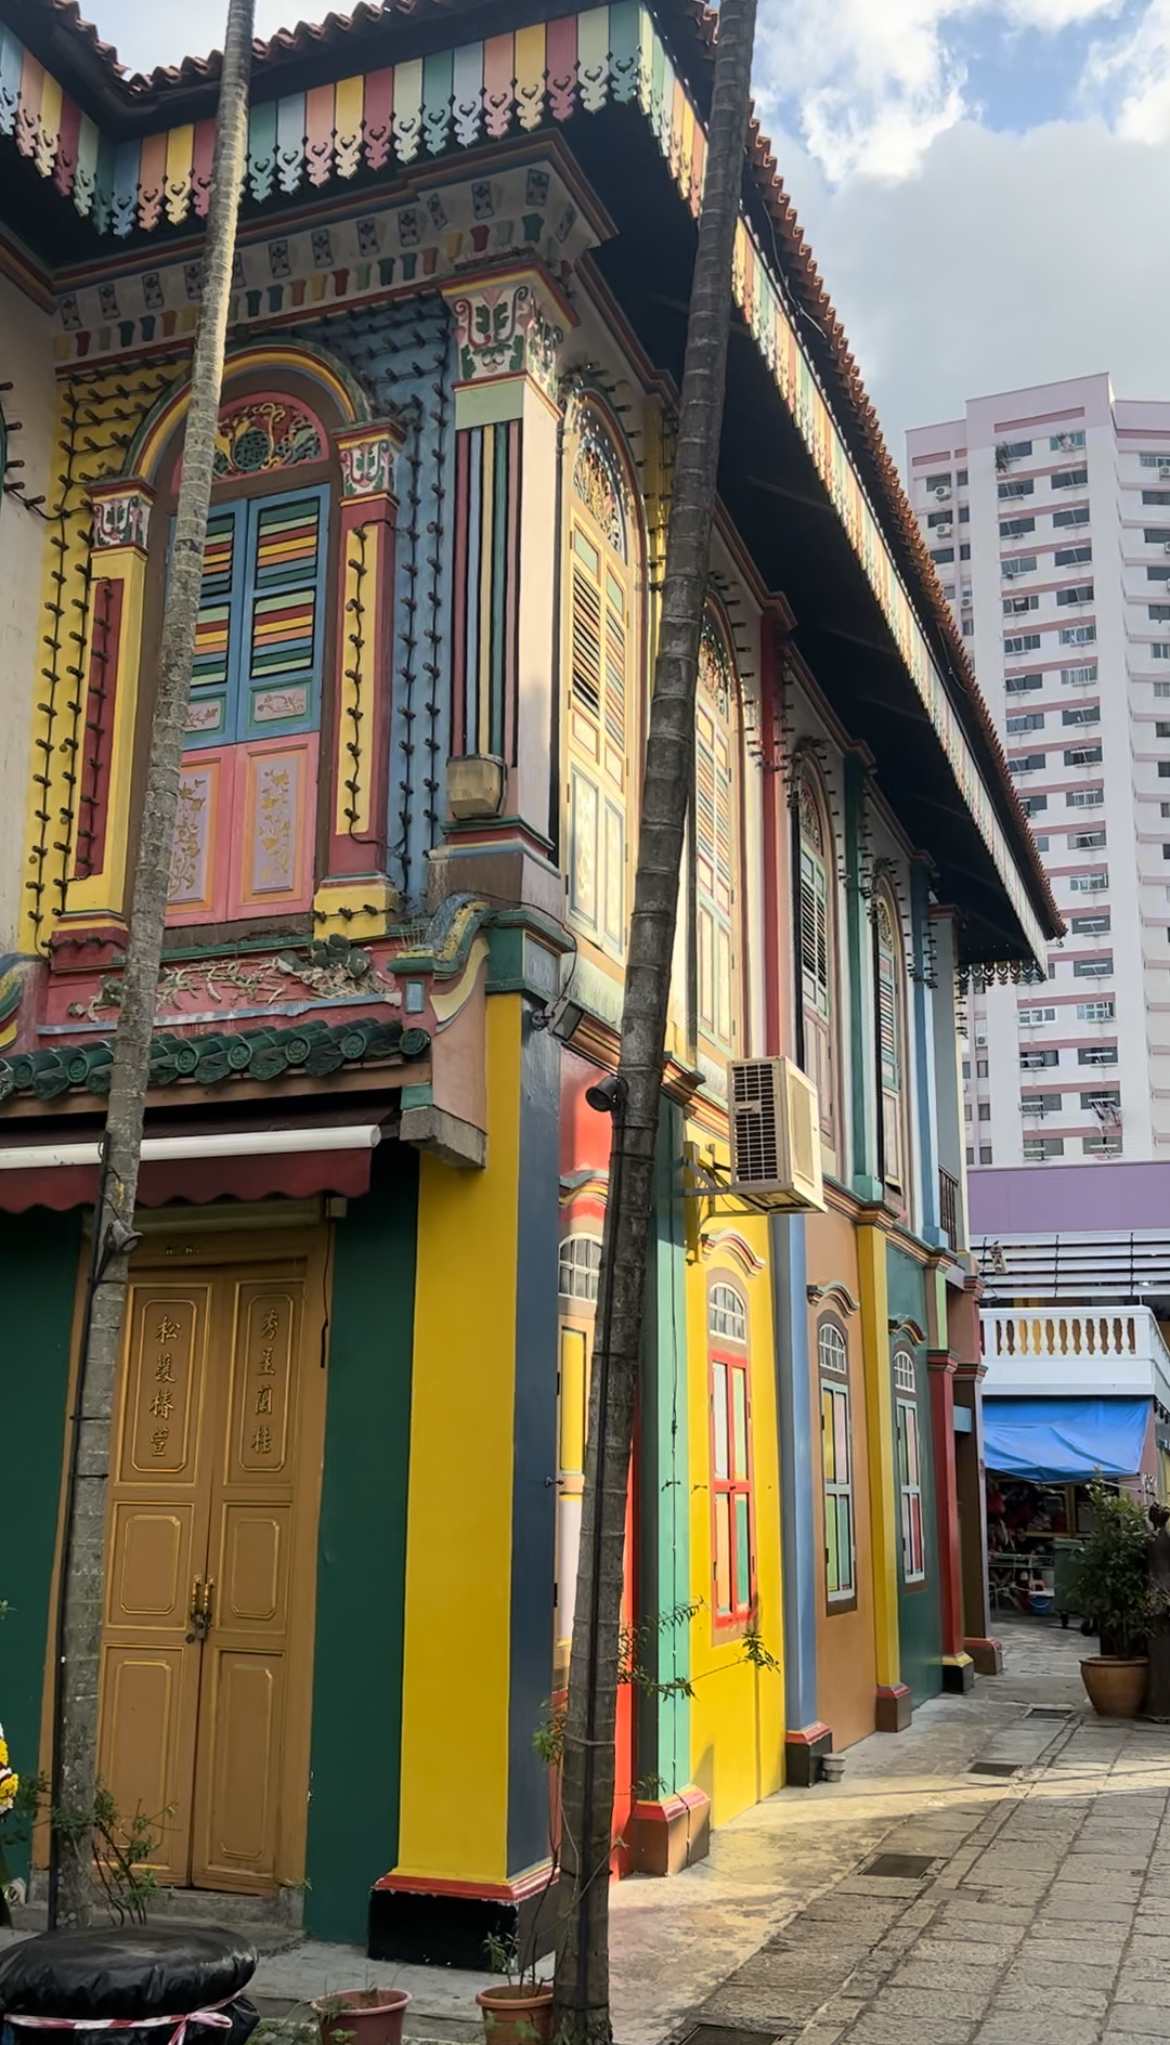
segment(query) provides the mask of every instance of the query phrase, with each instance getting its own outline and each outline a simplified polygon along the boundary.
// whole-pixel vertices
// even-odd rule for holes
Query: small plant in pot
[[[505,1975],[506,1983],[477,1992],[476,2000],[482,2011],[487,2045],[550,2045],[553,2008],[553,1983],[538,1978],[536,1951],[522,1961],[517,1941],[489,1936],[484,1942],[484,1954],[491,1972]]]
[[[1099,1637],[1100,1655],[1081,1659],[1082,1678],[1093,1709],[1102,1716],[1135,1717],[1140,1712],[1147,1682],[1146,1642],[1154,1610],[1149,1574],[1149,1526],[1138,1502],[1127,1493],[1114,1494],[1100,1481],[1090,1487],[1093,1527],[1073,1561],[1073,1598],[1076,1609],[1090,1616]]]
[[[314,2000],[312,2008],[319,2022],[321,2045],[401,2045],[405,2010],[411,1999],[409,1992],[393,1987],[368,1987],[346,1990]]]

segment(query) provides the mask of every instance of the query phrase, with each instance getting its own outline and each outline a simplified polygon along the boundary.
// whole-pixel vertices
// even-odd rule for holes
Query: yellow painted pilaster
[[[142,485],[93,491],[95,540],[86,664],[85,727],[89,747],[94,744],[94,726],[104,725],[109,733],[110,764],[103,852],[99,867],[84,878],[71,878],[68,884],[65,909],[66,916],[123,916],[126,910],[129,876],[130,804],[140,677],[149,516],[152,493]],[[101,629],[96,598],[102,581],[121,585],[121,618],[116,644],[102,678],[95,658]],[[82,813],[80,802],[72,847],[76,857]],[[125,544],[101,544],[106,532],[124,540]],[[105,703],[100,705],[92,692],[104,687]]]
[[[489,1162],[485,1171],[459,1172],[425,1154],[421,1155],[406,1575],[399,1874],[448,1880],[503,1881],[507,1874],[509,1656],[516,1294],[521,1099],[522,998],[500,995],[487,1002]]]
[[[900,1681],[900,1659],[898,1602],[900,1534],[896,1507],[894,1419],[890,1357],[886,1235],[879,1227],[864,1224],[856,1230],[867,1420],[870,1503],[870,1538],[874,1612],[876,1681],[879,1687],[897,1686]]]

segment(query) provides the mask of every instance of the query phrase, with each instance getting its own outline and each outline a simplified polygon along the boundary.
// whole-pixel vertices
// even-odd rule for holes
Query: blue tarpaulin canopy
[[[1097,1471],[1106,1476],[1133,1476],[1140,1470],[1150,1411],[1149,1398],[1098,1398],[1084,1397],[1010,1398],[984,1397],[983,1404],[986,1467],[1002,1473],[1043,1481],[1091,1478]]]

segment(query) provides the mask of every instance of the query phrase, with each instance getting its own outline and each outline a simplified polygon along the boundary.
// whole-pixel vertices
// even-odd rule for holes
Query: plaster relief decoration
[[[450,299],[456,332],[459,377],[465,384],[526,373],[551,397],[555,386],[557,350],[564,338],[564,329],[547,318],[538,301],[531,278],[510,279],[478,286]]]
[[[184,765],[180,778],[168,892],[168,910],[185,914],[212,913],[210,852],[217,814],[222,760],[204,755],[196,765]]]
[[[344,494],[348,499],[396,494],[396,467],[403,436],[398,426],[384,424],[376,427],[352,431],[335,436],[343,477]]]
[[[252,705],[252,718],[255,723],[261,724],[302,717],[308,713],[308,692],[305,686],[263,692],[255,696]]]
[[[165,967],[159,973],[155,1015],[176,1020],[216,1020],[227,1010],[239,1015],[265,1014],[278,1007],[280,1012],[299,1013],[317,1001],[351,1002],[376,996],[389,1007],[401,1008],[401,994],[393,976],[384,974],[368,951],[339,938],[263,957],[233,957]],[[65,1011],[71,1019],[97,1020],[116,1011],[121,1002],[121,978],[109,974],[89,1003],[72,1002]]]
[[[278,745],[271,741],[242,749],[238,771],[246,775],[241,840],[233,855],[234,875],[230,889],[234,911],[246,913],[252,906],[292,908],[307,907],[311,891],[312,817],[316,787],[317,735],[309,734]]]
[[[589,422],[582,427],[572,480],[572,489],[622,560],[628,558],[624,510],[624,494],[606,441]]]
[[[241,399],[221,409],[217,428],[214,470],[216,482],[255,475],[325,458],[325,437],[318,421],[306,409],[283,398],[263,396]]]
[[[145,553],[148,537],[152,493],[141,485],[123,486],[92,492],[93,521],[92,542],[95,553],[134,545]]]
[[[262,761],[255,778],[255,826],[252,857],[251,889],[254,894],[286,893],[295,885],[295,860],[298,799],[299,761],[294,755]]]

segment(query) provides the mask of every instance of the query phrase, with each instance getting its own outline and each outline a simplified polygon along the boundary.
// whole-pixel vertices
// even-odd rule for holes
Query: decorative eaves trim
[[[430,1049],[430,1035],[425,1029],[360,1019],[333,1025],[315,1021],[291,1028],[215,1033],[184,1037],[166,1033],[156,1034],[151,1054],[150,1087],[181,1085],[185,1080],[204,1087],[237,1077],[269,1082],[296,1071],[324,1080],[343,1067],[388,1060],[399,1062],[422,1058]],[[61,1051],[41,1050],[0,1059],[0,1100],[22,1093],[48,1102],[74,1089],[94,1095],[109,1092],[114,1044],[108,1038]]]

